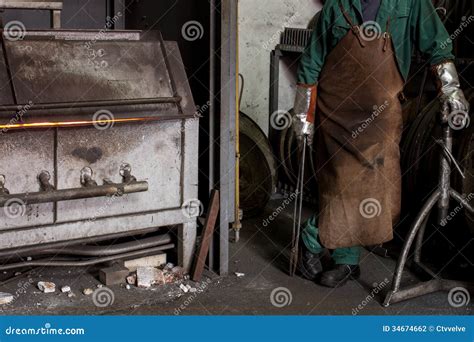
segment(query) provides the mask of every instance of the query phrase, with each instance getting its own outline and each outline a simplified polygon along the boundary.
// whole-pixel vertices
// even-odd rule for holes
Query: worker
[[[402,131],[402,108],[399,98],[409,72],[413,47],[417,48],[426,58],[426,65],[430,67],[436,80],[443,113],[457,115],[468,115],[469,105],[461,89],[452,51],[452,41],[430,0],[326,0],[309,43],[300,61],[296,98],[294,107],[293,128],[300,143],[305,139],[315,149],[319,199],[319,211],[303,226],[299,265],[299,269],[306,278],[317,280],[324,286],[338,287],[360,276],[361,246],[376,246],[393,239],[393,226],[399,218],[401,203],[401,178],[399,145]],[[332,267],[323,268],[321,258],[331,250]]]

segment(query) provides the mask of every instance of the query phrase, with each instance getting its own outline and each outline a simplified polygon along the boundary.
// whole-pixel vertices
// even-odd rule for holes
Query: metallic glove
[[[469,111],[470,107],[469,103],[466,99],[463,92],[460,88],[460,84],[459,77],[454,64],[451,60],[432,67],[437,79],[437,84],[440,95],[439,96],[441,103],[442,112],[447,121],[451,124],[452,122],[455,126],[459,126],[461,118],[464,127],[469,119]]]
[[[304,85],[298,84],[296,90],[296,95],[293,110],[294,113],[292,126],[299,143],[303,141],[304,137],[306,137],[309,146],[312,146],[314,135],[314,116],[316,108],[317,92],[317,85]]]

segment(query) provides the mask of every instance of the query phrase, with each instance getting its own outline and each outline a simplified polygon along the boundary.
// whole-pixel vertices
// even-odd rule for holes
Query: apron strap
[[[339,6],[342,13],[344,17],[348,23],[350,25],[351,29],[358,39],[359,42],[362,47],[366,47],[366,44],[363,39],[360,32],[360,28],[359,26],[354,24],[349,15],[345,9],[343,5],[341,0],[339,0]]]
[[[357,25],[354,25],[349,15],[345,9],[342,3],[342,1],[339,1],[339,6],[344,17],[351,27],[352,28],[353,28]]]
[[[387,21],[386,28],[386,30],[383,35],[384,40],[384,44],[383,51],[386,52],[388,48],[388,45],[390,41],[390,32],[389,34],[391,20],[390,16]]]

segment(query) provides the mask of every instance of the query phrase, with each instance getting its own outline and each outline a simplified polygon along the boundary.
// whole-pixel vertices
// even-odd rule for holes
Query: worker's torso
[[[407,74],[410,66],[413,43],[410,31],[410,16],[412,5],[411,0],[382,0],[374,20],[379,30],[380,35],[385,31],[388,19],[391,23],[389,32],[392,38],[399,68],[405,78]],[[340,11],[339,4],[339,0],[335,0],[326,2],[325,6],[329,6],[332,25],[329,34],[330,49],[334,48],[348,32],[350,27]],[[363,10],[361,0],[340,0],[355,24],[363,25],[364,21]],[[373,28],[375,23],[370,23]]]

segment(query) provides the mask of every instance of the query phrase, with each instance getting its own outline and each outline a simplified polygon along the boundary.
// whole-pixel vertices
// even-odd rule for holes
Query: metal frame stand
[[[392,289],[387,295],[383,304],[386,308],[391,304],[410,299],[423,295],[439,291],[448,291],[453,288],[458,287],[462,287],[472,291],[474,290],[474,284],[465,282],[442,279],[421,262],[421,252],[425,230],[432,210],[438,202],[439,223],[445,222],[449,214],[449,206],[451,198],[460,203],[469,212],[474,213],[474,208],[457,192],[451,188],[450,180],[451,170],[451,164],[454,164],[457,170],[464,176],[461,169],[452,154],[452,131],[448,123],[448,115],[442,112],[441,117],[443,125],[443,139],[438,142],[443,151],[440,163],[440,179],[439,188],[432,194],[419,213],[409,233],[398,261],[392,283]],[[414,258],[414,263],[418,265],[423,271],[430,275],[433,279],[404,289],[400,289],[403,272],[407,261],[409,252],[416,238]]]

